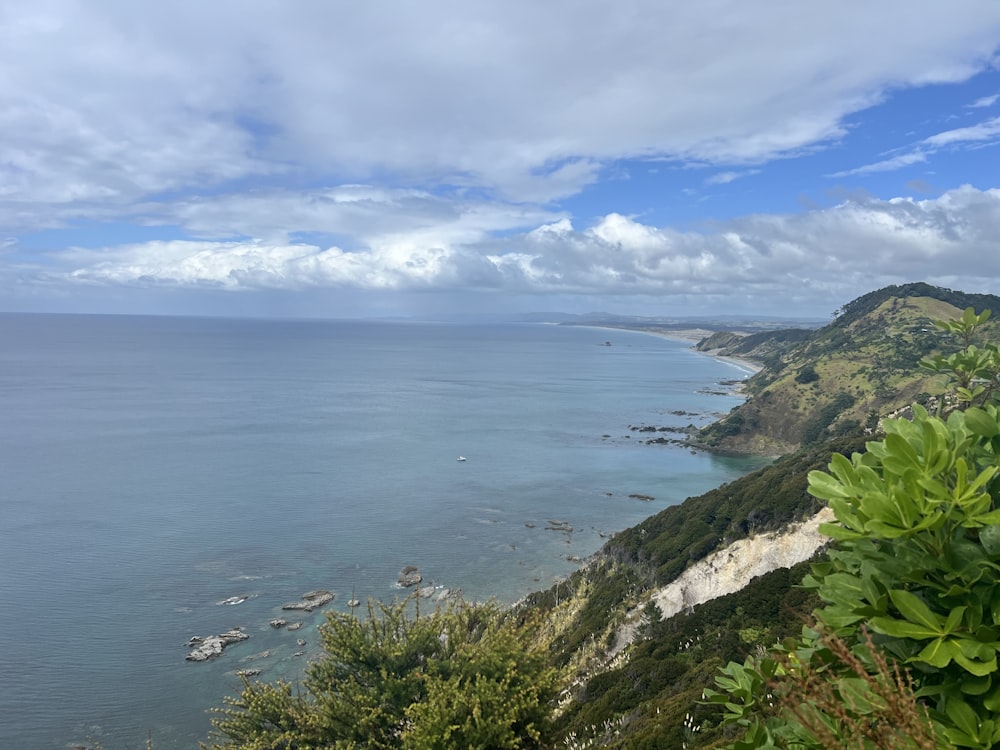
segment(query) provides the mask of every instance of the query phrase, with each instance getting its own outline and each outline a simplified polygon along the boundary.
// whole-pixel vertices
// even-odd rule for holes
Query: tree
[[[406,601],[390,605],[370,603],[367,618],[359,619],[350,614],[331,613],[321,628],[325,657],[309,667],[303,684],[297,687],[284,681],[270,684],[245,680],[242,695],[227,700],[227,707],[217,710],[214,738],[208,746],[214,750],[272,750],[298,748],[408,748],[426,750],[453,748],[539,748],[548,740],[550,704],[555,695],[555,675],[543,653],[531,643],[532,626],[493,604],[479,605],[457,604],[426,614],[409,615]]]
[[[763,658],[728,665],[717,681],[720,691],[706,690],[706,699],[723,706],[728,720],[746,731],[734,747],[826,747],[834,737],[839,745],[865,747],[1000,747],[1000,417],[996,402],[997,347],[972,344],[974,334],[989,316],[968,310],[957,323],[939,326],[958,334],[965,347],[957,354],[928,361],[927,368],[950,374],[956,383],[955,408],[946,418],[914,405],[914,420],[886,420],[884,440],[869,442],[866,453],[832,457],[828,472],[810,472],[810,494],[827,501],[838,521],[820,528],[836,542],[826,561],[814,565],[803,585],[816,591],[825,604],[815,612],[817,627],[804,629],[801,639],[782,645]],[[906,724],[907,706],[927,716]],[[889,738],[886,745],[877,744],[879,731]]]
[[[957,321],[934,321],[936,327],[957,337],[962,344],[962,349],[955,353],[927,358],[921,362],[921,367],[931,372],[946,374],[954,381],[957,401],[961,409],[970,405],[984,405],[993,401],[1000,393],[1000,349],[997,345],[989,343],[983,346],[976,346],[975,337],[992,315],[988,309],[977,315],[970,306]]]

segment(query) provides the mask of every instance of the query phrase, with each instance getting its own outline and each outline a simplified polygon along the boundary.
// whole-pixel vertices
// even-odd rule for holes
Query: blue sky
[[[302,316],[424,315],[429,313],[599,310],[642,315],[754,314],[823,317],[858,295],[888,284],[923,281],[968,291],[1000,293],[1000,2],[980,0],[927,4],[845,1],[834,4],[708,0],[686,6],[649,0],[517,2],[234,2],[150,4],[110,0],[7,0],[0,13],[0,310]]]

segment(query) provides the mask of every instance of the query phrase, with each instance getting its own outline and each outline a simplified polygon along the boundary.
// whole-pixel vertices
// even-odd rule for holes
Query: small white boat
[[[464,456],[458,456],[456,460],[460,462],[464,462],[468,459]]]

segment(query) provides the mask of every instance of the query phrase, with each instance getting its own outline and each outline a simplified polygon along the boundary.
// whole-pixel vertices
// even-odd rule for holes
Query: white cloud
[[[845,116],[880,100],[890,88],[963,80],[986,64],[1000,33],[1000,6],[990,0],[969,0],[929,6],[916,13],[902,0],[816,4],[714,0],[689,5],[635,0],[612,4],[590,0],[537,3],[469,3],[452,0],[396,4],[181,0],[167,4],[57,0],[8,0],[0,12],[0,226],[50,226],[81,216],[127,216],[139,199],[260,178],[295,176],[299,183],[396,180],[408,185],[451,184],[523,201],[543,202],[571,195],[594,180],[602,164],[624,158],[694,159],[719,166],[757,163],[839,138]]]
[[[719,185],[728,184],[738,179],[759,173],[762,170],[756,169],[733,171],[727,171],[714,174],[709,177],[705,180],[705,184],[710,185]]]
[[[195,288],[268,289],[344,288],[370,290],[479,290],[516,294],[546,294],[729,298],[737,290],[763,310],[828,300],[830,308],[883,284],[922,280],[974,290],[1000,282],[1000,254],[995,253],[995,239],[1000,233],[1000,191],[963,187],[931,200],[857,200],[793,215],[761,214],[741,217],[698,232],[651,226],[621,215],[611,213],[589,228],[577,229],[565,218],[501,240],[484,236],[475,239],[392,236],[355,253],[307,244],[252,242],[158,242],[90,250],[74,249],[59,256],[65,279],[77,283],[156,287],[166,285]]]
[[[975,125],[942,132],[925,139],[923,142],[933,147],[941,147],[958,143],[991,140],[1000,136],[1000,116]]]
[[[283,189],[265,190],[183,200],[174,203],[145,206],[150,221],[176,224],[199,237],[219,239],[242,235],[283,243],[293,235],[303,233],[321,233],[340,236],[356,244],[373,244],[398,235],[413,238],[431,233],[442,242],[474,241],[490,232],[507,231],[534,225],[558,217],[553,213],[530,204],[514,204],[468,197],[454,191],[439,195],[426,190],[407,188],[385,188],[368,185],[353,184],[301,191]]]
[[[827,176],[834,178],[891,171],[915,164],[926,163],[929,156],[944,148],[966,144],[975,144],[1000,139],[1000,116],[974,125],[941,132],[923,139],[913,151],[859,167],[833,173]]]
[[[411,251],[402,247],[386,246],[377,251],[347,252],[335,247],[324,249],[308,244],[277,245],[260,241],[232,242],[160,241],[99,250],[72,249],[62,254],[64,262],[80,265],[68,275],[75,282],[148,286],[209,287],[232,290],[284,289],[293,290],[318,286],[331,287],[346,286],[374,290],[417,288],[427,283],[441,283],[449,278],[452,270],[444,266],[445,252],[437,247]]]
[[[927,162],[927,153],[920,151],[914,151],[859,167],[830,174],[827,176],[836,178],[848,176],[868,174],[887,171],[891,171],[915,164]]]
[[[992,106],[1000,98],[1000,94],[995,94],[989,96],[981,97],[971,104],[966,106],[968,108],[986,108]]]

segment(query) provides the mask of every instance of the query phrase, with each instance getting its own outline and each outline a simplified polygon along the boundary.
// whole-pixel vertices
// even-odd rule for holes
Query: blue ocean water
[[[150,734],[157,750],[195,747],[210,729],[207,710],[238,690],[237,669],[262,668],[262,678],[295,677],[317,650],[320,613],[288,615],[280,606],[315,588],[333,590],[335,609],[346,610],[348,598],[392,600],[401,567],[418,565],[427,584],[462,590],[466,598],[511,602],[568,575],[610,535],[667,506],[731,480],[760,464],[644,442],[628,425],[679,426],[704,423],[740,402],[736,395],[719,395],[718,381],[747,375],[734,366],[694,352],[683,342],[630,332],[543,325],[461,325],[373,322],[236,320],[122,316],[0,315],[0,612],[0,748],[62,748],[99,742],[107,750],[141,748]],[[236,625],[252,636],[207,664],[184,661],[190,636],[216,634]],[[299,631],[276,630],[267,623],[278,615],[304,622]],[[547,529],[553,519],[573,527],[572,534]]]

